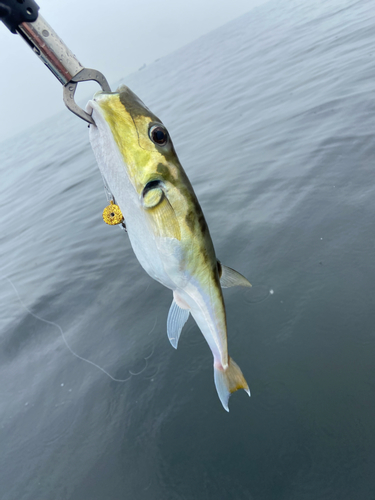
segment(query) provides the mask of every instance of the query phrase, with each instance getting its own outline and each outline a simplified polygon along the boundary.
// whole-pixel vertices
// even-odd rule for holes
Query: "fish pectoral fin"
[[[214,377],[216,389],[221,402],[225,410],[229,412],[228,402],[231,394],[240,389],[244,389],[250,397],[250,390],[239,366],[229,357],[227,369],[225,369],[220,365],[216,363],[214,365]]]
[[[181,232],[179,222],[174,210],[168,199],[160,188],[148,191],[145,197],[145,200],[150,206],[144,205],[154,233],[158,237],[165,237],[174,238],[181,241]]]
[[[173,300],[168,314],[167,325],[167,332],[168,338],[172,346],[176,349],[178,344],[179,338],[183,327],[188,319],[189,315],[189,309],[182,309],[176,302],[174,298]]]
[[[251,287],[252,286],[248,280],[242,275],[238,272],[231,268],[224,265],[218,261],[218,267],[220,282],[222,288],[227,288],[235,286]]]

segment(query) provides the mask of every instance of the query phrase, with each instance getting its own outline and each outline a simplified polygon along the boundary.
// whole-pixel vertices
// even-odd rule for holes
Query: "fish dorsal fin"
[[[183,327],[188,319],[189,315],[189,309],[182,309],[176,302],[174,298],[173,300],[168,314],[167,325],[167,332],[168,338],[172,346],[176,349],[178,344],[179,338]]]
[[[242,275],[233,269],[224,265],[218,261],[218,267],[220,282],[222,288],[227,288],[235,286],[251,287],[252,286],[246,278]]]

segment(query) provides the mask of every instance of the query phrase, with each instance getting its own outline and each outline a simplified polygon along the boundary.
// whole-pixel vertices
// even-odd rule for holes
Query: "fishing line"
[[[8,276],[2,276],[1,278],[5,279],[9,282],[13,289],[20,303],[25,310],[32,316],[36,319],[40,321],[53,326],[58,329],[65,344],[70,353],[77,358],[93,366],[101,371],[106,375],[113,381],[118,382],[125,382],[129,380],[133,375],[137,375],[141,373],[145,370],[147,366],[148,360],[150,356],[145,357],[146,364],[145,368],[140,372],[136,374],[129,371],[130,375],[127,379],[119,379],[114,377],[108,372],[103,368],[94,362],[81,356],[74,351],[70,346],[63,331],[62,327],[58,324],[52,321],[47,320],[35,314],[26,306],[22,300],[16,287],[12,281]],[[157,321],[156,317],[154,325],[149,333],[150,334],[154,331]]]

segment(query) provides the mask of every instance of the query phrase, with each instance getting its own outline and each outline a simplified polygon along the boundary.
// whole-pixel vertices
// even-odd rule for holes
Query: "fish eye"
[[[154,143],[158,145],[163,146],[167,143],[168,139],[168,135],[167,131],[163,127],[155,125],[150,128],[149,135],[151,139]]]

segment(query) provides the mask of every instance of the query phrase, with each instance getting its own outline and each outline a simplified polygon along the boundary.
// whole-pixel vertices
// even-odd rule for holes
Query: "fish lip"
[[[92,116],[94,110],[99,113],[100,107],[97,103],[98,100],[100,100],[100,97],[109,93],[110,92],[101,91],[97,91],[94,95],[92,99],[88,101],[87,105],[86,103],[85,111]]]
[[[86,105],[85,110],[91,117],[94,109],[93,103],[93,100],[90,100]]]
[[[101,116],[101,110],[95,98],[95,97],[98,93],[94,95],[93,99],[89,100],[87,104],[86,105],[85,110],[93,119],[95,123],[97,119],[96,116]],[[96,128],[96,123],[94,125]]]

